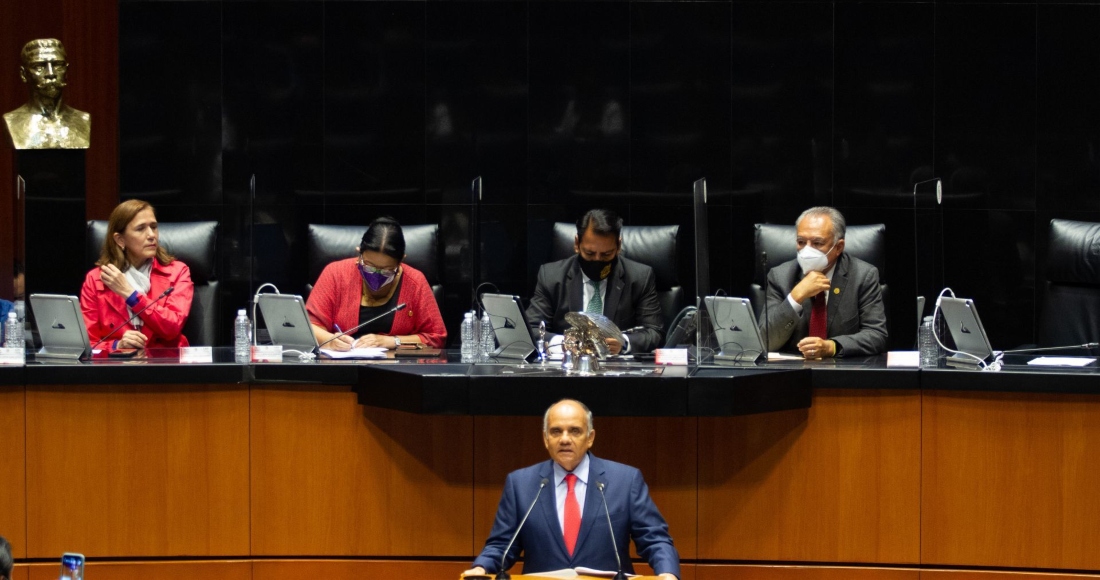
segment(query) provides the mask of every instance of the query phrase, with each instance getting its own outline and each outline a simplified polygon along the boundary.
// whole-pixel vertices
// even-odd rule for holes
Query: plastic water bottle
[[[921,368],[936,368],[938,365],[938,361],[940,353],[939,347],[933,332],[933,316],[925,316],[923,320],[918,332],[918,344],[920,355],[920,364]]]
[[[18,320],[17,315],[14,311],[10,311],[4,325],[4,348],[24,348],[24,334],[22,325]]]
[[[474,312],[465,313],[461,328],[461,362],[467,364],[476,362],[476,355],[477,351],[474,330]]]
[[[481,362],[492,362],[491,356],[496,347],[495,336],[488,312],[484,312],[480,323],[479,352]]]
[[[234,345],[235,361],[238,363],[247,363],[251,362],[251,324],[245,309],[239,309],[234,324]]]

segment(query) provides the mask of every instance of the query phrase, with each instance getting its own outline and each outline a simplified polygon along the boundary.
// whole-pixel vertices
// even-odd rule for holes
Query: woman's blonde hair
[[[125,250],[117,244],[114,238],[114,234],[124,234],[126,228],[139,212],[149,209],[155,212],[149,202],[134,199],[121,202],[112,212],[108,221],[107,231],[99,259],[96,263],[97,266],[111,264],[117,267],[121,272],[129,268],[130,264],[125,254]],[[159,242],[159,237],[156,258],[163,265],[168,265],[175,259]]]

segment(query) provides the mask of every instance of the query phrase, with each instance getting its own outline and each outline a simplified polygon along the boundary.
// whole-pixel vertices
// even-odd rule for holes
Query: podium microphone
[[[352,328],[337,334],[319,345],[314,350],[314,354],[318,353],[321,348],[340,337],[351,334],[355,332],[364,326],[406,308],[407,303],[401,303],[391,309],[356,326]]]
[[[174,291],[174,286],[166,288],[159,296],[137,311],[132,314],[127,320],[116,327],[94,344],[90,350],[93,351],[117,331],[129,324],[144,311],[169,295]]]
[[[617,548],[617,544],[615,539],[614,532],[610,518],[606,497],[604,493],[605,483],[602,481],[597,481],[596,486],[600,493],[608,524],[609,531],[618,567],[618,572],[611,580],[627,580],[627,576],[622,569],[621,558]]]
[[[495,575],[496,580],[511,580],[511,576],[506,569],[504,564],[508,553],[513,545],[540,496],[542,491],[549,482],[549,478],[544,478],[540,481],[538,491],[536,495],[508,544],[501,557],[500,571]]]

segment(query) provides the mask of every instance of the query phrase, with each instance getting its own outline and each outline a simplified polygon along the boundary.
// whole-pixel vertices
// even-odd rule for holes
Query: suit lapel
[[[596,481],[604,481],[605,468],[602,461],[589,454],[590,461],[585,503],[583,509],[582,521],[575,550],[575,555],[581,553],[581,548],[585,543],[587,537],[604,517],[603,506],[600,496],[600,492],[596,486]]]
[[[621,257],[606,282],[606,287],[604,303],[604,315],[612,321],[616,321],[616,313],[625,285],[625,270]]]
[[[844,292],[847,286],[847,279],[850,262],[846,254],[841,254],[838,260],[831,279],[830,295],[827,308],[827,335],[832,336],[833,334],[834,322],[839,323],[842,296],[846,296]]]
[[[573,260],[567,271],[565,284],[567,288],[567,294],[569,298],[568,309],[569,312],[584,312],[583,297],[584,293],[583,284],[583,278],[580,273],[578,259],[575,254]]]

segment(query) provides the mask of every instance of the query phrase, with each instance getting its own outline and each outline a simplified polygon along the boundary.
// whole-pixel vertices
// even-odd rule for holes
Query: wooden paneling
[[[89,562],[85,568],[85,577],[97,580],[191,580],[200,579],[233,580],[252,580],[252,561],[162,561],[160,562]],[[59,572],[59,562],[49,564],[36,564],[29,566],[30,571],[29,580],[56,580]]]
[[[993,393],[968,393],[925,391],[923,420],[922,561],[927,564],[1100,570],[1100,468],[1100,396]]]
[[[30,574],[29,567],[26,565],[17,564],[13,570],[12,580],[29,580]],[[54,578],[56,578],[57,567],[56,566],[54,570],[55,574]]]
[[[471,417],[424,416],[360,406],[354,393],[344,386],[254,386],[252,393],[251,431],[252,435],[252,547],[254,555],[287,555],[460,556],[470,553],[472,542],[472,421]]]
[[[696,442],[697,420],[681,418],[610,418],[594,417],[596,440],[591,452],[599,457],[631,465],[641,470],[655,502],[668,522],[671,535],[682,558],[694,558],[696,551]],[[511,471],[548,459],[541,432],[542,417],[478,417],[475,422],[474,447],[475,481],[474,553],[479,553],[492,527],[505,476]]]
[[[920,571],[912,569],[882,568],[832,567],[742,565],[741,565],[697,565],[695,569],[697,580],[920,580]]]
[[[1094,579],[1100,577],[1096,574],[1070,574],[1011,572],[976,570],[921,570],[921,580],[1071,580]]]
[[[25,395],[23,387],[0,386],[0,467],[0,499],[0,535],[4,536],[12,545],[13,558],[25,558],[27,553],[26,540],[25,417]]]
[[[254,578],[266,580],[289,580],[312,579],[339,580],[361,580],[365,578],[414,578],[451,580],[459,578],[460,573],[467,569],[468,562],[458,561],[415,562],[401,561],[359,561],[337,560],[283,560],[279,561],[256,561],[253,565]]]
[[[248,554],[248,386],[161,385],[99,386],[37,386],[27,390],[27,478],[28,556],[54,558],[66,551],[79,551],[89,557],[240,555]]]
[[[920,478],[920,397],[917,391],[869,390],[817,390],[811,409],[731,418],[700,418],[699,439],[699,558],[733,560],[916,563],[919,556]]]

